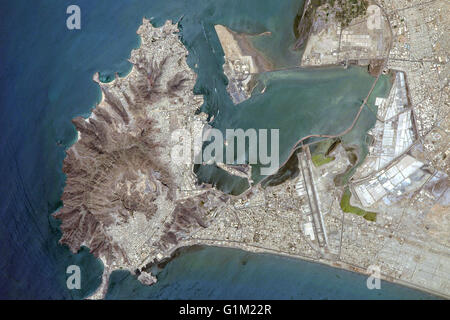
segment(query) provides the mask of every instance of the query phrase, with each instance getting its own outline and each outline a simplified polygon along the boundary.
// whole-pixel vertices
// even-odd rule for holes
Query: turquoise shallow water
[[[252,98],[236,106],[226,104],[221,107],[219,115],[214,119],[214,126],[224,131],[229,128],[241,128],[245,130],[250,128],[263,129],[279,129],[280,165],[287,160],[292,148],[298,140],[312,134],[320,134],[335,135],[343,132],[350,127],[363,101],[375,80],[362,68],[353,67],[346,70],[338,67],[321,69],[277,71],[264,74],[260,77],[260,84],[254,91]],[[352,144],[363,147],[367,130],[373,126],[376,120],[375,114],[366,109],[361,115],[354,130],[348,134],[345,140],[348,144]],[[390,87],[388,76],[382,76],[378,82],[369,103],[373,104],[376,96],[386,96]],[[257,182],[266,177],[259,174],[259,166],[255,166],[253,172],[253,179]],[[200,169],[200,176],[208,181],[217,181],[216,177],[210,178],[211,172],[205,173]],[[258,94],[263,86],[266,90],[264,94]]]
[[[322,91],[326,92],[328,87],[319,80],[329,71],[311,72],[293,76],[303,78],[295,80],[284,74],[281,80],[267,79],[275,90],[269,90],[266,98],[257,97],[246,103],[236,114],[236,109],[230,109],[230,100],[225,92],[226,80],[222,72],[223,54],[213,27],[214,22],[224,24],[236,30],[255,34],[271,30],[272,36],[266,41],[254,39],[257,46],[270,58],[280,52],[279,66],[291,65],[297,55],[289,51],[292,36],[280,31],[291,29],[288,17],[293,17],[301,3],[293,0],[275,1],[248,0],[244,2],[235,0],[167,0],[137,1],[78,0],[82,15],[82,30],[70,31],[65,28],[66,9],[73,1],[16,1],[1,2],[0,19],[0,134],[1,157],[0,174],[0,294],[0,298],[59,299],[75,299],[85,297],[99,286],[103,265],[85,249],[74,255],[64,246],[58,244],[60,233],[57,222],[49,215],[63,204],[59,201],[66,179],[61,170],[65,151],[77,137],[71,119],[79,115],[87,116],[99,99],[100,91],[91,77],[98,70],[106,81],[113,73],[125,74],[131,69],[127,59],[131,50],[139,45],[136,31],[144,14],[158,25],[167,19],[178,20],[183,16],[180,35],[190,52],[188,62],[199,75],[195,91],[206,96],[203,110],[215,115],[220,109],[223,116],[216,121],[217,127],[229,125],[257,125],[244,118],[253,113],[258,104],[266,104],[267,115],[277,116],[278,126],[283,124],[286,115],[309,114],[308,105],[301,101],[312,96],[310,83],[324,86]],[[273,283],[257,275],[277,274],[286,283],[285,293],[293,289],[286,284],[295,279],[306,279],[310,276],[301,268],[273,269],[273,255],[256,256],[255,272],[247,273],[244,266],[223,264],[224,268],[213,268],[201,254],[195,268],[185,274],[183,264],[190,266],[189,256],[178,265],[175,277],[165,271],[160,276],[160,283],[166,283],[166,287],[154,286],[152,296],[138,289],[129,291],[135,284],[130,276],[125,283],[116,272],[111,281],[111,297],[143,298],[150,297],[181,297],[176,288],[187,278],[206,297],[228,297],[216,283],[232,285],[234,276],[245,284],[239,296],[249,295],[259,290],[269,291]],[[355,70],[330,72],[328,83],[335,92],[350,83],[358,87],[358,94],[344,97],[349,107],[345,112],[352,113],[361,93],[370,85],[368,75],[361,73],[361,81],[353,81],[350,75],[361,71]],[[80,265],[82,274],[82,290],[68,290],[66,286],[66,268],[73,264]],[[275,87],[287,84],[286,104],[269,110],[267,99],[277,100]],[[337,97],[325,96],[313,106],[318,113],[323,108],[331,108],[339,114]],[[234,255],[217,248],[217,255],[233,264]],[[217,182],[230,190],[235,182],[215,176]],[[315,289],[305,287],[302,298],[315,297]],[[411,296],[424,298],[429,296],[409,289]],[[183,298],[194,298],[196,293],[185,289]],[[300,125],[295,134],[300,135],[309,129]],[[311,123],[317,129],[323,128],[324,122]],[[324,278],[331,271],[327,269],[319,272]],[[235,119],[237,114],[243,119],[242,124]],[[280,291],[274,291],[274,299]],[[332,287],[338,283],[329,282]]]

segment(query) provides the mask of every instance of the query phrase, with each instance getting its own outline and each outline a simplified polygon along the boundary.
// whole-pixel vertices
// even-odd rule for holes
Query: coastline
[[[273,70],[273,64],[260,52],[253,46],[247,36],[262,36],[271,35],[271,32],[266,32],[259,34],[253,35],[238,33],[232,30],[225,26],[221,25],[215,25],[215,30],[221,44],[222,48],[224,52],[224,58],[234,60],[239,58],[243,56],[249,56],[255,58],[256,73],[266,72]]]
[[[192,89],[198,75],[186,64],[187,50],[180,40],[178,25],[169,20],[159,28],[153,27],[145,17],[137,32],[141,39],[141,47],[132,50],[128,59],[132,65],[128,73],[121,78],[117,72],[111,81],[102,82],[97,71],[91,78],[100,88],[100,99],[91,110],[88,117],[76,117],[72,121],[77,130],[77,138],[67,150],[63,165],[63,172],[67,175],[66,184],[62,197],[63,206],[51,214],[62,222],[60,228],[62,235],[59,243],[68,245],[73,254],[78,252],[81,245],[89,248],[94,256],[102,261],[104,267],[101,285],[86,299],[100,299],[105,296],[110,273],[114,270],[127,269],[134,273],[139,266],[142,254],[148,255],[156,244],[142,252],[136,242],[144,244],[147,239],[144,233],[124,233],[123,226],[130,218],[134,220],[133,211],[138,211],[139,215],[144,215],[146,227],[157,226],[162,223],[151,221],[165,215],[176,222],[177,216],[171,217],[176,205],[184,201],[183,187],[194,190],[200,195],[209,191],[193,187],[195,183],[192,171],[187,171],[183,164],[177,164],[165,169],[162,164],[171,164],[170,149],[175,142],[170,140],[171,134],[181,123],[178,118],[191,121],[182,130],[190,130],[194,137],[205,123],[205,114],[196,114],[203,102],[203,97],[194,94]],[[153,85],[166,88],[163,92],[155,90],[151,98],[163,100],[156,108],[147,108],[151,102],[147,93],[153,89]],[[161,62],[147,61],[144,53],[159,45],[163,55],[157,53],[152,58]],[[79,195],[90,191],[92,184],[96,186],[95,191],[97,195],[90,194],[86,202]],[[158,230],[161,243],[170,226],[166,222],[164,230]],[[171,94],[178,94],[187,100],[165,100]],[[117,201],[115,194],[121,193],[126,200]],[[128,174],[124,182],[121,170],[125,170]],[[172,55],[164,56],[169,53],[165,46],[170,46]],[[142,167],[148,170],[147,175],[141,173]],[[110,182],[118,189],[111,191]],[[184,110],[174,113],[177,107]],[[164,64],[164,76],[160,76],[162,70]],[[111,211],[106,216],[103,210]],[[78,214],[80,219],[71,219]],[[159,42],[152,41],[154,36]],[[175,196],[177,203],[172,202]],[[185,69],[185,74],[179,71]],[[195,201],[200,200],[194,196]]]
[[[169,259],[179,249],[197,245],[219,247],[224,247],[247,251],[248,252],[280,255],[326,265],[345,270],[362,274],[366,274],[365,269],[352,264],[340,261],[338,262],[325,259],[313,259],[307,256],[289,254],[288,253],[267,248],[244,244],[238,244],[238,242],[218,240],[208,239],[197,239],[180,244],[169,251]],[[291,156],[301,142],[311,137],[323,137],[327,138],[340,136],[350,131],[356,123],[381,74],[381,69],[374,82],[367,96],[364,100],[351,126],[340,134],[332,136],[324,135],[311,135],[301,138],[294,146],[291,150]],[[448,299],[448,296],[443,295],[440,293],[387,275],[383,274],[381,279],[394,283],[446,298]],[[339,67],[339,64],[335,65],[308,67],[297,67],[300,69],[304,68],[307,69],[334,67]],[[250,188],[238,196],[234,198],[243,198],[254,189]],[[105,268],[107,275],[111,271],[109,268]],[[104,95],[102,93],[102,100],[98,105],[102,103],[104,99]],[[282,163],[279,168],[283,167],[285,163]],[[133,67],[128,75],[134,70],[134,65]],[[289,160],[290,156],[286,159],[286,163]],[[100,287],[104,290],[105,290],[105,287]],[[246,44],[251,46],[247,41]],[[129,270],[133,273],[135,271]]]
[[[5,57],[7,66],[1,76],[6,89],[4,96],[3,135],[6,139],[3,161],[3,200],[4,238],[0,295],[8,299],[84,299],[99,290],[103,271],[105,291],[111,274],[111,296],[120,291],[123,297],[145,297],[116,282],[115,272],[83,245],[76,255],[59,242],[62,233],[61,222],[50,215],[59,211],[67,203],[60,198],[68,179],[62,168],[67,150],[89,135],[75,130],[71,120],[78,116],[88,119],[105,97],[92,78],[98,70],[105,84],[114,80],[116,71],[120,78],[128,76],[134,67],[127,62],[132,50],[142,46],[141,38],[135,34],[143,15],[159,26],[169,19],[180,21],[182,40],[189,52],[188,63],[198,76],[195,90],[207,100],[201,109],[222,117],[228,116],[220,106],[226,96],[222,66],[223,54],[212,26],[218,23],[249,34],[249,43],[283,67],[291,37],[282,36],[292,32],[293,13],[303,1],[217,1],[213,3],[206,1],[174,2],[129,0],[125,1],[86,3],[82,6],[82,30],[69,31],[64,26],[55,28],[54,20],[47,17],[52,12],[64,13],[67,5],[55,0],[40,10],[14,2],[6,6],[10,12],[2,22],[5,27],[18,25],[5,35]],[[278,255],[302,261],[314,261],[312,268],[321,269],[321,264],[304,242],[310,237],[303,234],[302,226],[307,217],[299,201],[294,188],[301,177],[297,176],[276,187],[254,188],[258,199],[249,201],[245,197],[220,210],[210,233],[199,231],[197,238],[230,240],[212,255],[197,254],[170,265],[160,273],[161,284],[143,288],[133,267],[127,268],[128,279],[145,291],[162,292],[170,299],[169,291],[179,298],[196,296],[194,292],[159,289],[167,285],[172,289],[189,276],[205,280],[201,273],[210,274],[230,291],[236,284],[245,286],[246,282],[224,281],[223,271],[242,280],[250,279],[249,287],[263,287],[276,299],[278,289],[292,292],[288,282],[298,283],[297,279],[306,280],[300,263],[298,272],[282,273],[283,265],[292,265],[290,259],[278,259]],[[369,224],[356,216],[339,212],[340,190],[320,188],[319,193],[323,199],[323,211],[329,237],[341,240],[342,249],[331,242],[334,253],[339,251],[339,259],[365,268],[372,263],[380,266],[386,274],[435,291],[450,295],[450,259],[448,241],[448,209],[442,201],[432,203],[428,195],[439,194],[448,181],[437,184],[427,183],[416,193],[407,195],[409,199],[390,206],[377,207],[380,212],[376,224]],[[447,55],[448,38],[441,28],[449,26],[449,5],[446,1],[422,2],[412,7],[405,1],[370,1],[381,5],[382,12],[394,29],[390,30],[394,43],[386,68],[403,73],[406,81],[407,98],[417,139],[407,153],[428,165],[424,168],[436,179],[450,168],[439,158],[449,154],[445,147],[449,125],[446,116],[449,106],[442,103],[448,95],[441,90],[449,70]],[[316,177],[339,173],[345,149],[339,144],[332,156],[337,159],[316,169]],[[349,183],[354,193],[351,199],[353,205],[362,206],[356,194],[356,185],[374,177],[365,165],[359,168]],[[70,265],[80,265],[82,278],[81,290],[68,290],[66,268]],[[352,134],[364,131],[371,116],[366,108]],[[305,75],[336,66],[292,66]],[[302,130],[300,134],[286,134],[291,137],[283,155],[287,154],[297,138],[319,130]],[[198,264],[194,274],[184,273],[182,266],[196,259]],[[221,255],[238,257],[222,267],[207,257],[223,261]],[[248,274],[255,265],[258,260],[264,275],[254,278]],[[260,85],[253,94],[271,94],[276,90]],[[355,103],[354,113],[347,113],[349,121],[331,133],[340,131],[350,123],[360,103]],[[134,238],[135,230],[126,224],[122,237]],[[330,268],[323,280],[345,273]],[[370,101],[370,110],[383,120],[383,113]],[[257,246],[268,258],[253,258]],[[215,285],[213,296],[219,298],[224,288]],[[271,36],[253,36],[265,30],[272,30]],[[249,257],[251,266],[241,266],[244,257]],[[290,82],[300,90],[307,90],[312,86],[304,86]],[[376,140],[372,130],[368,144],[369,148]],[[338,99],[325,87],[322,94]],[[340,286],[352,286],[352,281],[340,281]],[[151,254],[153,241],[143,247]],[[387,295],[390,286],[383,281],[382,287]],[[315,292],[303,287],[304,297]],[[354,277],[365,288],[365,278]],[[202,247],[221,245],[215,240]],[[240,252],[228,255],[229,246]],[[227,100],[231,113],[238,112]],[[230,184],[220,173],[217,179]],[[386,87],[382,78],[377,88]],[[305,145],[322,138],[305,140]],[[286,281],[273,281],[273,276]],[[210,284],[203,291],[214,289]],[[435,143],[435,136],[442,138]]]
[[[252,245],[242,244],[237,245],[235,241],[230,241],[207,239],[203,239],[199,240],[192,240],[173,248],[169,257],[165,257],[159,262],[154,264],[159,267],[158,264],[161,263],[165,266],[186,251],[191,252],[191,250],[200,250],[204,247],[225,248],[246,252],[259,255],[272,255],[290,258],[296,260],[300,260],[319,264],[338,269],[369,276],[366,269],[343,261],[334,261],[323,259],[317,260],[307,256],[290,254],[290,253]],[[442,299],[450,299],[450,296],[446,295],[441,292],[436,291],[405,281],[391,277],[385,274],[381,273],[379,278],[390,283],[427,293]]]
[[[243,251],[255,254],[266,254],[282,256],[325,265],[335,268],[357,273],[367,275],[367,271],[363,268],[346,262],[323,259],[314,259],[305,255],[296,255],[281,251],[274,250],[269,248],[229,241],[209,239],[198,239],[181,243],[173,248],[163,257],[157,261],[144,267],[142,271],[149,270],[153,266],[165,265],[174,259],[185,250],[190,250],[199,246],[201,247],[205,246],[222,248],[229,248]],[[352,130],[358,120],[363,109],[366,105],[367,101],[376,85],[381,74],[381,71],[374,79],[370,90],[360,107],[350,127],[338,134],[334,135],[328,135],[314,134],[300,138],[295,145],[291,148],[290,155],[284,163],[280,164],[280,169],[284,166],[302,142],[309,138],[315,137],[328,138],[339,137]],[[437,292],[394,278],[381,273],[381,279],[434,295],[442,297],[446,297]],[[238,44],[242,54],[261,54],[253,47],[245,37],[241,39],[234,39]],[[343,68],[340,64],[329,64],[331,65],[311,66],[299,66],[294,69],[301,70]],[[108,286],[108,282],[104,282],[100,288],[92,295],[88,298],[97,298],[105,296]],[[242,199],[252,192],[253,187],[236,196],[230,195],[233,199]],[[265,72],[273,72],[276,70],[266,70]],[[112,271],[108,268],[107,275]],[[267,179],[263,179],[258,184],[263,182]],[[243,45],[249,47],[242,49]],[[134,274],[134,269],[129,271]],[[285,70],[291,70],[294,68],[288,68]]]

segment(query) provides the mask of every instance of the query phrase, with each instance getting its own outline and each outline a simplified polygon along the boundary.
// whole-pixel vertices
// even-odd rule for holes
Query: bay
[[[217,127],[232,126],[267,126],[268,117],[277,111],[277,126],[285,126],[299,136],[310,130],[326,128],[326,124],[319,121],[312,127],[297,127],[284,123],[286,115],[301,113],[308,117],[308,95],[313,99],[315,87],[319,85],[326,91],[327,83],[338,91],[337,83],[349,81],[360,87],[358,94],[343,97],[349,104],[345,112],[351,115],[366,87],[370,87],[370,77],[357,69],[330,71],[313,71],[292,75],[289,71],[268,75],[270,90],[265,98],[256,96],[240,107],[231,106],[226,90],[227,81],[223,73],[223,55],[213,24],[224,24],[236,31],[256,34],[267,31],[273,33],[267,39],[253,38],[255,46],[269,58],[277,59],[279,67],[292,66],[298,54],[289,51],[293,40],[290,22],[301,5],[301,1],[235,0],[166,0],[138,1],[79,0],[76,4],[81,7],[81,30],[67,30],[66,25],[66,9],[73,1],[35,1],[17,0],[2,3],[0,13],[0,127],[2,156],[0,160],[0,275],[0,297],[12,299],[80,299],[92,293],[100,284],[103,265],[84,248],[74,255],[67,247],[57,244],[61,234],[57,222],[50,215],[63,205],[60,200],[65,181],[62,165],[66,150],[77,138],[71,119],[79,115],[88,116],[100,98],[99,88],[92,80],[93,73],[99,71],[104,81],[111,79],[116,72],[123,77],[132,67],[127,61],[131,50],[140,45],[136,32],[144,15],[158,26],[166,20],[180,21],[180,36],[189,51],[188,62],[198,75],[195,92],[205,96],[204,111],[212,115],[223,114],[216,123]],[[179,280],[198,277],[198,283],[214,297],[226,297],[213,274],[231,283],[240,273],[245,277],[245,266],[239,263],[229,270],[213,268],[209,265],[208,255],[198,256],[197,267],[193,273],[184,273],[183,264],[190,265],[191,255],[175,268],[176,278],[169,268],[160,275],[160,282],[177,286]],[[169,296],[180,297],[158,285],[150,289],[129,291],[136,283],[134,278],[128,277],[131,285],[121,280],[121,271],[112,275],[110,297],[144,298]],[[66,286],[66,268],[74,264],[81,267],[82,290],[68,290]],[[243,283],[248,289],[246,295],[267,284],[266,291],[273,282],[250,276]],[[255,271],[261,265],[263,271],[254,272],[265,276],[274,266],[270,261],[278,258],[268,255],[267,260],[256,258],[257,265],[249,263]],[[279,280],[280,287],[296,278],[307,277],[302,268],[292,268],[293,272],[280,272],[278,277],[284,277],[284,282]],[[266,119],[252,123],[246,118],[256,112],[259,104],[266,109]],[[315,111],[320,111],[325,101],[333,104],[327,108],[339,108],[336,97],[326,96],[314,105]],[[285,86],[289,96],[285,105],[280,106],[275,88]],[[211,178],[231,191],[235,182],[210,174]],[[217,252],[216,261],[222,256],[233,262],[236,258],[226,249],[210,249]],[[313,291],[303,290],[303,297],[317,297]],[[195,294],[184,290],[185,298],[195,298]],[[212,271],[206,281],[201,281],[201,275]],[[161,290],[151,297],[146,290]],[[324,278],[331,271],[327,269],[321,273]],[[297,98],[305,100],[296,104],[291,103]],[[284,155],[289,148],[290,141],[283,149]],[[242,116],[242,124],[236,119]],[[356,139],[364,134],[364,128]]]

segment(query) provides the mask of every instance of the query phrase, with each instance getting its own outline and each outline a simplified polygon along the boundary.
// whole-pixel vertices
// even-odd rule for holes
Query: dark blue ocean
[[[0,299],[78,299],[86,297],[98,287],[103,268],[102,263],[93,257],[85,247],[77,255],[57,243],[61,235],[56,220],[49,216],[62,205],[60,198],[66,180],[61,168],[65,150],[75,141],[76,133],[70,119],[80,115],[87,116],[99,99],[100,91],[91,78],[98,70],[105,80],[116,73],[126,74],[131,67],[127,60],[131,50],[139,45],[136,31],[144,15],[160,26],[166,19],[179,20],[183,14],[181,36],[190,53],[188,61],[191,66],[198,64],[198,81],[195,91],[205,95],[205,110],[212,112],[218,107],[217,94],[224,96],[226,83],[221,67],[223,60],[218,41],[214,34],[213,23],[223,23],[239,31],[258,33],[274,27],[279,19],[293,19],[302,2],[291,0],[260,1],[164,0],[110,0],[42,0],[38,1],[16,0],[0,0],[0,234]],[[144,287],[125,271],[113,273],[107,298],[128,298],[132,299],[155,298],[300,298],[304,299],[363,298],[407,298],[430,299],[430,295],[396,285],[383,283],[380,291],[366,289],[364,276],[311,263],[274,256],[249,254],[238,250],[214,248],[205,248],[197,251],[189,251],[170,262],[159,275],[159,282],[153,287]],[[276,36],[259,46],[277,48],[280,62],[287,66],[295,57],[281,44],[287,41],[284,36]],[[82,286],[80,290],[68,290],[66,286],[66,267],[73,264],[81,266]],[[71,3],[81,7],[81,30],[67,30],[66,25],[66,9]],[[212,92],[213,84],[219,93]],[[268,57],[275,54],[267,50]]]

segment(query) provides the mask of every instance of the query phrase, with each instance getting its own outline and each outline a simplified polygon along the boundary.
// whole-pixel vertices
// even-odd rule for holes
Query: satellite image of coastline
[[[0,3],[0,130],[1,134],[0,199],[0,300],[9,300],[311,300],[446,300],[450,299],[450,2],[446,0],[119,0],[38,1],[10,0]],[[270,314],[270,304],[257,314]],[[191,314],[202,315],[202,309],[193,309]],[[188,304],[179,314],[189,314]]]

